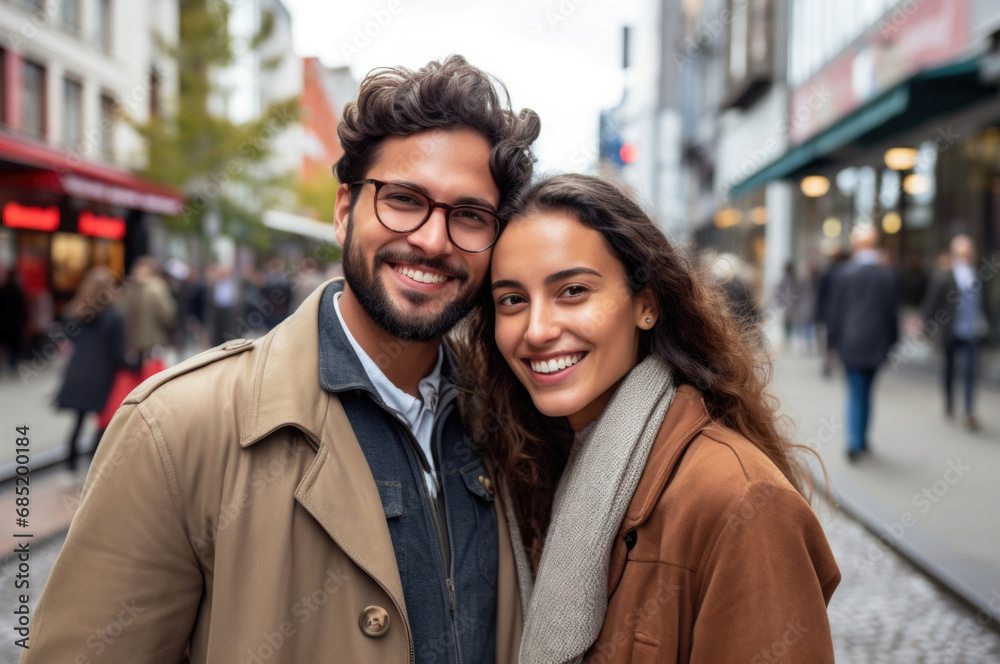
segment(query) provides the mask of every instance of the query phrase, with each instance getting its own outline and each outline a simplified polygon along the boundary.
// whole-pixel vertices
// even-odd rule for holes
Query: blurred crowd
[[[175,258],[162,264],[150,255],[136,258],[129,274],[122,278],[105,267],[93,267],[85,276],[70,301],[61,307],[57,318],[50,307],[32,306],[13,271],[0,271],[0,349],[3,372],[33,374],[57,357],[65,358],[65,367],[54,407],[75,412],[75,423],[67,442],[69,465],[75,469],[81,432],[87,415],[97,413],[96,443],[123,397],[145,377],[182,359],[232,339],[261,337],[291,314],[307,296],[328,279],[339,275],[339,265],[323,269],[310,257],[291,267],[281,256],[268,257],[261,268],[249,264],[239,270],[214,262],[201,269]]]
[[[894,370],[911,361],[924,362],[939,354],[943,415],[949,421],[960,422],[972,432],[981,428],[976,411],[977,382],[983,368],[983,348],[995,340],[1000,293],[991,280],[998,270],[995,262],[982,257],[971,235],[955,234],[947,251],[940,253],[928,268],[918,254],[910,254],[902,266],[896,260],[896,253],[881,248],[879,234],[873,226],[858,226],[851,235],[851,251],[835,254],[823,268],[811,262],[788,262],[776,287],[761,302],[752,294],[760,289],[756,271],[731,253],[709,258],[712,274],[733,309],[761,330],[766,316],[771,316],[781,332],[780,345],[796,352],[821,355],[821,374],[829,379],[840,366],[847,390],[847,456],[854,463],[869,453],[868,435],[877,373],[887,365]],[[962,401],[957,407],[956,380],[961,384]]]

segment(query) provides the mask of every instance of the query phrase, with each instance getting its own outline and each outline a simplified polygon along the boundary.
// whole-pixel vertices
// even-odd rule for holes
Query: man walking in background
[[[982,281],[977,277],[974,266],[976,258],[975,243],[968,234],[955,235],[951,242],[951,268],[936,275],[927,292],[922,308],[925,330],[937,330],[944,356],[943,374],[946,418],[950,420],[954,418],[953,382],[956,356],[964,356],[965,426],[972,431],[978,430],[979,423],[974,411],[977,345],[980,339],[988,336],[989,318],[987,314]]]
[[[851,235],[852,258],[837,272],[832,285],[830,316],[828,326],[830,343],[835,347],[844,365],[847,383],[847,453],[850,461],[855,462],[868,451],[867,434],[871,417],[872,388],[877,370],[887,357],[889,351],[898,339],[898,281],[891,268],[881,265],[877,232],[871,224],[855,227]]]

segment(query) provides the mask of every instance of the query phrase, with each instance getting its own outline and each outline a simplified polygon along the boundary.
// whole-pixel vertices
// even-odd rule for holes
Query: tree
[[[260,117],[245,123],[235,123],[225,115],[226,91],[218,79],[221,71],[233,64],[242,49],[258,50],[273,33],[273,17],[266,12],[262,17],[260,29],[252,38],[241,43],[229,35],[230,5],[224,0],[180,0],[179,40],[176,47],[159,40],[162,49],[177,63],[179,98],[175,107],[143,124],[132,123],[146,143],[148,162],[143,174],[152,179],[181,189],[187,198],[184,213],[167,221],[174,230],[219,231],[240,235],[254,245],[267,243],[266,236],[261,233],[261,212],[279,195],[281,186],[287,186],[287,175],[272,173],[266,166],[274,138],[298,120],[298,99],[294,98],[271,105]],[[217,218],[218,228],[205,228],[208,217]],[[276,66],[276,61],[261,66]]]

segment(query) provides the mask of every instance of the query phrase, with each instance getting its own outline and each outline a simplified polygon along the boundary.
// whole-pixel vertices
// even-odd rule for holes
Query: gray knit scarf
[[[576,434],[567,464],[555,493],[551,520],[535,581],[507,491],[504,495],[513,546],[526,624],[518,657],[521,664],[557,664],[581,662],[586,651],[596,641],[605,618],[610,554],[617,533],[635,491],[662,421],[676,393],[669,367],[659,358],[650,356],[629,372],[598,419]]]

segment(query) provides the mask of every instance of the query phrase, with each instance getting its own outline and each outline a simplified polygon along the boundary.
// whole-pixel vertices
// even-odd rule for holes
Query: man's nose
[[[440,256],[452,254],[455,249],[449,238],[447,228],[447,212],[440,208],[433,208],[429,219],[418,229],[407,236],[408,242],[422,250],[426,256]]]

